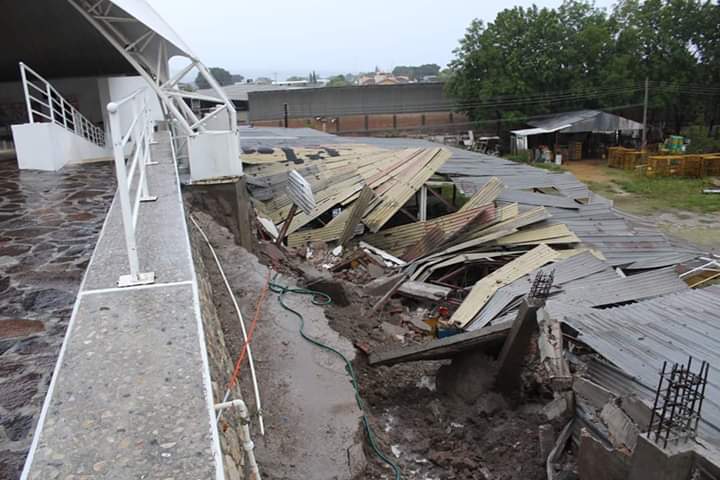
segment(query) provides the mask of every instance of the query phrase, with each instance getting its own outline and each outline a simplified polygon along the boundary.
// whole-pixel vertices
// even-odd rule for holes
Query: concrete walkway
[[[153,159],[160,164],[148,168],[150,191],[159,198],[155,203],[142,204],[137,229],[138,250],[142,271],[153,270],[156,274],[156,283],[150,286],[119,289],[114,286],[119,276],[128,272],[118,201],[114,202],[83,281],[22,478],[37,479],[199,479],[222,479],[222,465],[212,409],[212,396],[194,272],[176,171],[170,155],[169,141],[166,136],[153,150]]]

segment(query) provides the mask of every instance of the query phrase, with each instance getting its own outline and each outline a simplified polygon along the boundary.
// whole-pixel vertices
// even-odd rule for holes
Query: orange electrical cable
[[[236,361],[232,375],[228,383],[227,389],[230,390],[236,385],[240,372],[242,364],[245,358],[248,346],[252,340],[256,325],[262,311],[262,306],[268,292],[270,283],[271,269],[268,268],[265,284],[258,298],[253,319],[249,329],[248,334],[241,351]]]

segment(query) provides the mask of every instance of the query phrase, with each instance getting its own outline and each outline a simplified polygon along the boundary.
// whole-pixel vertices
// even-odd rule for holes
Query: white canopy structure
[[[147,82],[160,99],[163,106],[185,134],[191,136],[209,130],[210,120],[221,114],[225,114],[227,121],[226,127],[219,130],[237,132],[236,113],[234,107],[217,82],[198,58],[177,34],[152,8],[145,0],[67,0],[120,54]],[[214,95],[202,95],[178,89],[178,82],[192,71],[196,71],[206,79],[212,88]],[[198,99],[217,103],[218,107],[201,119],[184,103],[183,98]],[[185,57],[188,61],[187,65],[171,77],[169,73],[169,59],[176,56]]]

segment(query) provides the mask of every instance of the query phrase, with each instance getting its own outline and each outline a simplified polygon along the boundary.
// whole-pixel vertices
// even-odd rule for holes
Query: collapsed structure
[[[640,478],[653,463],[659,478],[687,478],[691,469],[716,478],[710,452],[720,442],[719,395],[713,374],[716,357],[714,316],[720,306],[720,288],[710,285],[720,274],[718,258],[688,245],[679,245],[653,228],[631,221],[568,173],[551,172],[489,156],[410,139],[344,139],[298,128],[290,138],[284,132],[264,128],[262,137],[242,136],[244,172],[257,214],[258,229],[266,240],[278,241],[315,266],[304,268],[303,275],[313,287],[336,297],[346,282],[362,285],[372,300],[372,314],[395,308],[395,296],[421,313],[400,322],[415,332],[435,333],[401,346],[355,344],[369,354],[369,365],[392,365],[410,361],[448,359],[459,365],[468,354],[481,352],[494,359],[495,389],[522,402],[526,370],[536,361],[541,367],[536,372],[549,403],[542,409],[549,421],[563,419],[569,421],[544,452],[549,479],[568,467],[562,453],[569,438],[574,438],[575,470],[583,478]],[[705,448],[693,450],[694,428],[673,444],[684,451],[680,457],[647,434],[652,424],[671,430],[672,419],[651,420],[662,403],[660,373],[664,361],[693,379],[699,402],[685,408],[697,421],[697,434]],[[312,210],[290,216],[294,205],[285,191],[289,173],[298,172],[311,186],[316,200]],[[533,284],[539,278],[549,284],[539,300]],[[691,360],[708,364],[697,374]],[[296,255],[272,253],[273,261]]]

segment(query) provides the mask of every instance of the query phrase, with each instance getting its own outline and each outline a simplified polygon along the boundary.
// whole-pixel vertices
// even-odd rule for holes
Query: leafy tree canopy
[[[500,11],[493,22],[473,20],[456,50],[449,66],[447,90],[475,120],[523,118],[544,113],[582,108],[611,108],[642,103],[642,83],[649,77],[651,117],[667,122],[676,130],[700,116],[711,126],[720,119],[720,96],[703,93],[687,84],[717,85],[720,80],[720,5],[714,2],[694,0],[621,0],[610,13],[584,0],[565,0],[559,8],[515,7]]]
[[[328,87],[346,86],[350,85],[350,84],[344,75],[337,75],[330,78],[327,84]]]
[[[209,71],[221,86],[230,85],[234,83],[233,76],[230,72],[222,68],[218,67],[211,67]],[[198,89],[205,89],[210,88],[210,84],[207,81],[199,72],[195,80],[195,83]]]
[[[396,76],[403,76],[407,77],[411,80],[421,80],[427,76],[435,76],[439,75],[441,68],[439,65],[433,64],[426,64],[418,66],[396,66],[391,73]]]

